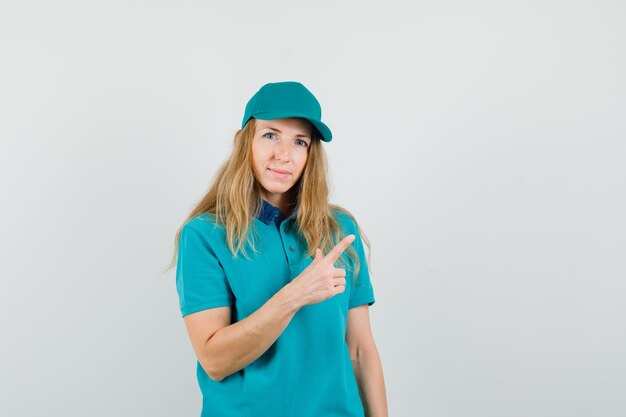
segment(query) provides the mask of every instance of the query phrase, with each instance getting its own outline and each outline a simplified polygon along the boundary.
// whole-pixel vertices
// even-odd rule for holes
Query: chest
[[[278,227],[272,222],[269,226],[256,224],[257,235],[254,239],[254,244],[257,249],[256,253],[248,246],[248,259],[241,252],[236,258],[225,248],[217,253],[226,274],[228,282],[235,298],[235,318],[239,320],[246,317],[256,311],[275,294],[295,278],[312,263],[313,259],[306,253],[306,243],[295,233],[284,227]],[[320,316],[326,315],[343,317],[347,312],[349,288],[351,280],[346,276],[348,282],[344,293],[338,294],[316,305],[306,306],[303,310],[315,312]]]

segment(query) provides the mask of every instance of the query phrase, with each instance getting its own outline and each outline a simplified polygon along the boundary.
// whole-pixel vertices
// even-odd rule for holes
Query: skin
[[[312,124],[304,119],[298,118],[286,118],[273,120],[262,120],[258,119],[252,144],[253,173],[261,186],[261,196],[268,202],[281,210],[287,217],[291,209],[287,204],[290,200],[289,192],[301,177],[307,162],[309,149],[311,142]],[[270,168],[277,169],[290,172],[285,178],[279,178],[271,173]]]
[[[382,363],[371,330],[368,304],[349,309],[346,332],[346,339],[360,396],[366,417],[388,417],[388,408]]]

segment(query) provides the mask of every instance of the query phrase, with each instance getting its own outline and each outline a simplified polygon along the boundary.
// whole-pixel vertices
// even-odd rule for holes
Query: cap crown
[[[310,91],[305,86],[298,82],[292,81],[286,82],[268,83],[261,87],[259,91],[253,96],[246,107],[246,114],[249,110],[251,116],[261,115],[265,113],[296,111],[307,114],[321,120],[321,107],[318,101]]]
[[[295,117],[303,118],[311,122],[320,134],[323,141],[329,142],[332,138],[332,134],[330,130],[321,120],[322,112],[320,104],[314,95],[301,83],[294,81],[285,81],[281,82],[268,83],[262,86],[252,97],[247,103],[244,114],[241,127],[243,128],[251,117],[266,120],[270,120],[282,118]]]

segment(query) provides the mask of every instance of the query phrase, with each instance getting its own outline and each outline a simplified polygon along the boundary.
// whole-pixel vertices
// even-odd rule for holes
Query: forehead
[[[282,132],[292,132],[298,134],[310,134],[312,126],[310,122],[304,119],[298,118],[282,118],[284,119],[267,120],[257,119],[256,126],[256,130],[267,129],[272,128],[280,130]]]

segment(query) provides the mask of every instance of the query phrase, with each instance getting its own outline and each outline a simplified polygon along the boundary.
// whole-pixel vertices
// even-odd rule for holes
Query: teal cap
[[[304,118],[313,124],[320,134],[323,141],[328,142],[332,141],[332,134],[328,126],[321,121],[321,107],[318,101],[312,93],[301,83],[293,81],[285,81],[283,82],[267,83],[258,90],[247,103],[241,127],[242,129],[250,118],[254,118],[264,120],[270,120],[293,117]]]

